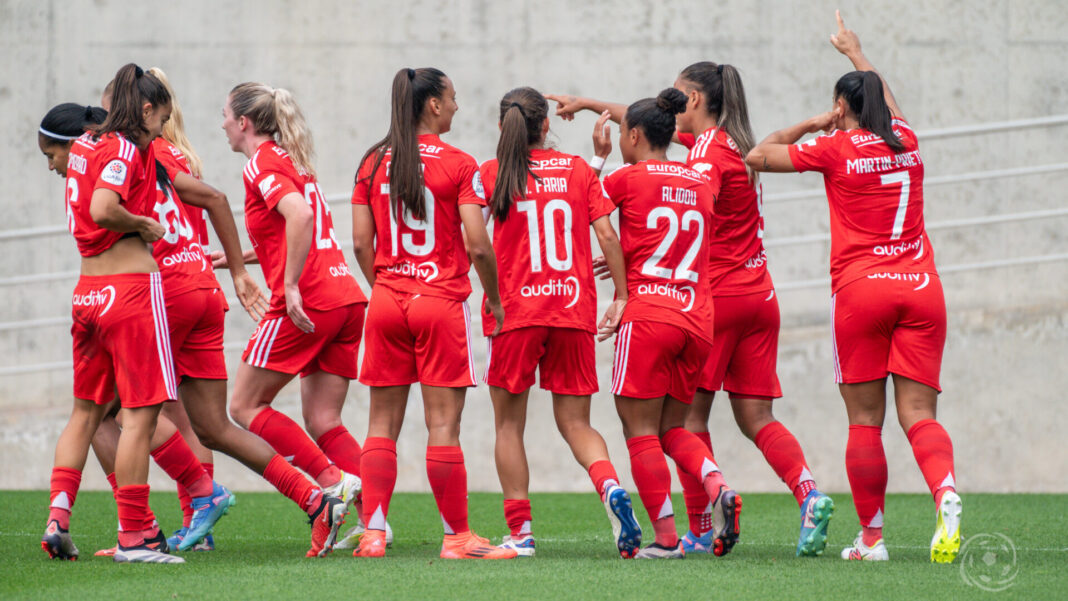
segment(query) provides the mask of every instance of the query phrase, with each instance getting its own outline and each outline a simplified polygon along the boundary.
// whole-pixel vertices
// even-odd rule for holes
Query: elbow
[[[360,236],[353,236],[352,240],[353,244],[353,250],[356,257],[359,258],[368,255],[372,248],[372,243],[364,237]]]
[[[488,245],[480,245],[476,246],[472,246],[467,250],[472,261],[478,263],[483,263],[494,260],[494,255],[492,246]]]
[[[95,203],[90,205],[90,217],[93,221],[93,222],[102,227],[107,228],[112,224],[111,213],[108,206],[102,206]]]

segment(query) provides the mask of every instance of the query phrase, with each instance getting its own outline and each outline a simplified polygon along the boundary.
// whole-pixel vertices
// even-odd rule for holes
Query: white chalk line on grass
[[[309,537],[275,536],[260,537],[237,534],[220,536],[220,540],[261,541],[298,541],[307,542]],[[594,538],[566,537],[536,537],[537,542],[550,543],[565,543],[569,544],[582,543],[597,543],[604,542],[608,539]],[[746,546],[795,548],[796,542],[755,541],[742,539],[736,544]],[[1068,552],[1068,547],[1024,547],[1016,546],[1016,551],[1047,552]],[[887,549],[928,550],[929,546],[887,544]],[[21,532],[0,532],[0,537],[16,538],[37,536],[37,533]]]

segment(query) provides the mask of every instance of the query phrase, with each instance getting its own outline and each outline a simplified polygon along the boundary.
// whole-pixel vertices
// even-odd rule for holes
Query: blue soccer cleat
[[[713,538],[714,530],[710,530],[700,536],[695,535],[693,532],[688,530],[686,534],[681,539],[684,550],[686,554],[698,553],[713,553]]]
[[[834,510],[833,499],[817,490],[812,490],[806,497],[801,508],[801,524],[799,538],[796,550],[796,556],[820,556],[826,547],[828,526]]]
[[[642,530],[635,517],[631,500],[626,490],[616,484],[606,490],[604,505],[613,529],[613,537],[621,557],[627,559],[635,557],[639,550],[642,538]]]
[[[230,507],[236,503],[236,497],[227,489],[223,486],[213,482],[213,491],[210,496],[198,497],[193,498],[191,504],[194,511],[188,530],[177,547],[178,551],[188,551],[199,543],[210,534],[214,526],[222,516],[229,512]]]

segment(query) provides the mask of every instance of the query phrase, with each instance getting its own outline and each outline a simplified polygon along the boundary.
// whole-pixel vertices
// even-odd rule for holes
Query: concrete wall
[[[447,140],[483,160],[494,154],[498,97],[516,85],[630,101],[670,86],[681,67],[704,58],[734,64],[743,72],[757,137],[828,108],[833,82],[851,67],[827,42],[839,5],[917,130],[1068,113],[1068,10],[1059,0],[891,2],[671,2],[476,1],[381,3],[268,1],[247,3],[194,0],[163,5],[102,0],[0,0],[0,127],[10,143],[0,146],[0,188],[6,191],[4,231],[63,224],[63,181],[46,171],[33,134],[44,112],[59,101],[96,102],[103,86],[124,62],[163,66],[181,99],[190,136],[206,163],[206,178],[242,205],[241,171],[245,158],[230,152],[219,129],[225,93],[239,81],[256,80],[293,90],[316,135],[319,173],[326,194],[347,197],[358,157],[387,130],[389,80],[401,66],[437,65],[454,79],[461,109]],[[1068,424],[1058,405],[1068,384],[1068,262],[1062,261],[945,273],[944,281],[950,318],[939,416],[955,440],[958,481],[964,491],[1067,491],[1062,435]],[[847,490],[843,461],[847,421],[832,378],[827,284],[794,289],[789,284],[826,277],[828,243],[774,246],[777,239],[828,231],[824,199],[776,200],[783,192],[821,188],[817,175],[765,177],[770,268],[780,288],[783,319],[779,370],[785,395],[775,414],[798,435],[822,489]],[[52,448],[69,412],[71,379],[68,367],[14,374],[22,367],[70,360],[68,324],[13,328],[11,322],[68,316],[73,276],[52,281],[2,286],[0,312],[0,488],[46,488]],[[1064,126],[931,141],[922,145],[929,177],[1065,162],[1067,147]],[[1068,173],[1064,172],[927,187],[927,222],[1066,207]],[[940,267],[1067,252],[1063,217],[931,231]],[[527,434],[534,490],[587,490],[590,484],[555,432],[547,394],[533,393]],[[727,406],[714,408],[712,429],[716,452],[729,480],[741,490],[784,490],[757,450],[738,433]],[[78,270],[78,258],[69,235],[11,239],[0,236],[0,279]],[[492,459],[492,413],[484,385],[469,392],[462,436],[473,490],[499,490]],[[424,432],[419,394],[413,393],[400,446],[400,490],[427,490],[423,468]],[[904,437],[890,417],[885,434],[892,491],[925,490]],[[605,435],[619,471],[630,486],[625,445],[609,394],[595,395],[593,422]],[[589,156],[593,114],[569,123],[552,121],[559,148]],[[359,438],[365,433],[368,389],[354,384],[344,418]],[[232,371],[253,324],[236,310],[228,318],[229,365]],[[220,479],[240,489],[263,489],[261,481],[229,459],[219,458]],[[334,206],[341,240],[349,239],[349,212],[343,201]],[[611,346],[598,347],[602,387],[610,382]],[[300,417],[293,386],[275,404],[279,409]],[[90,459],[85,486],[107,486]],[[170,488],[158,470],[151,483]]]

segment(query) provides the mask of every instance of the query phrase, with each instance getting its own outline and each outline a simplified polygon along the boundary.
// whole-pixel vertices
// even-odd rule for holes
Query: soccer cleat
[[[680,539],[675,547],[666,547],[654,542],[638,551],[634,557],[636,559],[685,559],[685,553]]]
[[[714,532],[715,532],[712,551],[715,556],[722,556],[729,553],[738,540],[740,532],[740,516],[742,508],[742,498],[734,491],[725,485],[720,488],[719,494],[713,504]]]
[[[117,550],[117,546],[105,549],[101,549],[95,552],[94,555],[96,557],[113,557]]]
[[[59,526],[58,521],[53,519],[48,522],[45,532],[41,540],[41,548],[48,554],[51,559],[61,559],[74,561],[78,559],[79,551],[73,542],[68,530],[64,529]]]
[[[862,535],[858,533],[853,545],[842,550],[841,555],[842,559],[849,560],[880,561],[888,561],[889,557],[883,539],[880,538],[875,544],[869,547],[862,542]]]
[[[930,556],[932,562],[941,563],[952,563],[957,555],[961,544],[960,528],[962,509],[962,502],[959,496],[952,490],[948,490],[943,495],[938,508],[936,531],[931,541]]]
[[[361,518],[357,518],[357,524],[348,530],[339,540],[334,546],[334,549],[354,549],[358,547],[366,528]],[[394,536],[391,527],[387,521],[385,525],[385,547],[389,549],[392,545]]]
[[[826,546],[828,525],[834,510],[834,504],[831,498],[816,490],[812,490],[806,497],[801,508],[801,523],[799,539],[796,550],[796,556],[818,556],[822,554]]]
[[[713,553],[713,536],[714,530],[709,530],[699,537],[688,530],[681,540],[682,546],[686,554],[697,553]]]
[[[184,526],[173,532],[171,536],[167,539],[168,547],[174,549],[178,549],[179,546],[183,539],[186,535],[188,528]]]
[[[311,532],[311,546],[305,556],[309,557],[323,557],[331,551],[336,541],[338,530],[344,523],[348,510],[346,503],[337,497],[323,494],[320,500],[320,505],[310,517],[308,522],[312,525]]]
[[[528,534],[517,538],[514,538],[509,535],[504,536],[501,544],[496,546],[502,549],[510,549],[515,551],[518,557],[533,557],[535,554],[535,541],[533,536]]]
[[[517,550],[498,547],[493,545],[486,539],[469,531],[458,534],[445,534],[439,557],[446,559],[510,559],[518,557]]]
[[[351,509],[362,489],[362,481],[358,476],[341,471],[341,478],[336,484],[323,489],[324,494],[338,498],[346,503],[347,508]]]
[[[213,491],[211,495],[193,498],[191,504],[194,512],[188,529],[177,548],[180,551],[187,551],[191,549],[204,538],[211,533],[213,528],[220,518],[229,512],[230,507],[236,503],[236,497],[225,487],[213,482]]]
[[[173,549],[169,546],[169,542],[165,534],[156,525],[154,535],[144,537],[144,546],[152,550],[164,553],[169,553]]]
[[[622,558],[632,558],[638,553],[642,538],[642,530],[635,517],[631,500],[626,490],[616,484],[606,490],[604,505],[612,527],[614,541]]]
[[[366,530],[359,539],[358,544],[353,553],[353,557],[370,558],[375,558],[384,557],[387,546],[387,532],[380,530]]]
[[[180,557],[149,548],[148,546],[142,545],[134,547],[125,548],[120,545],[117,549],[113,557],[113,561],[117,563],[150,563],[179,564],[186,563],[184,559]]]

